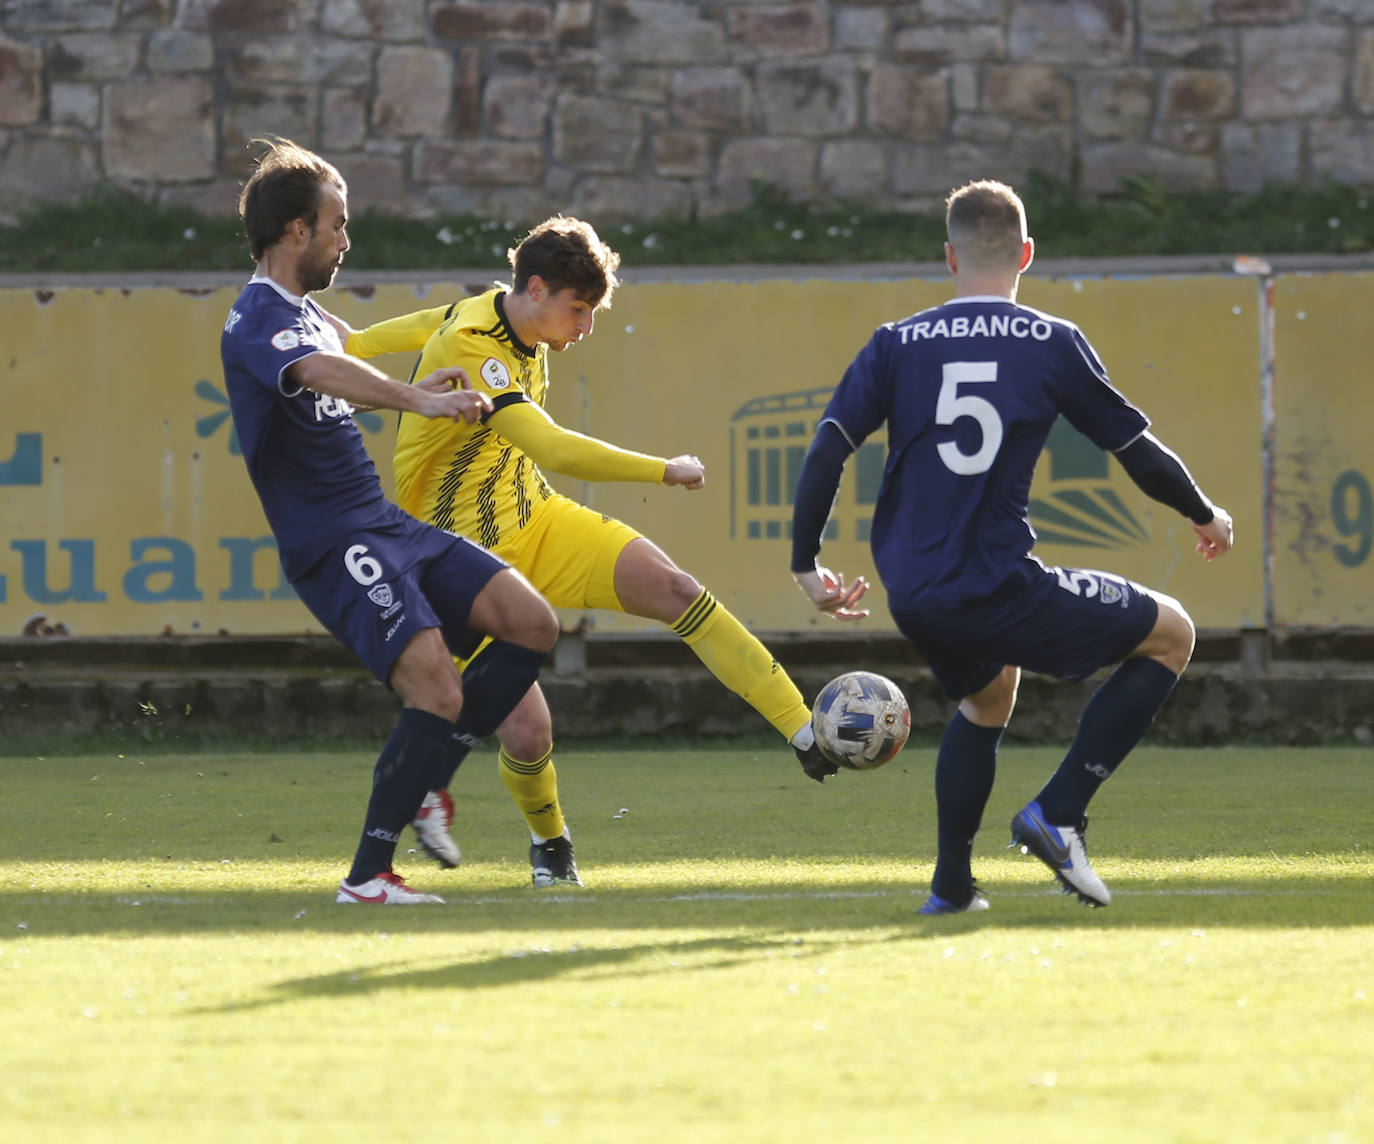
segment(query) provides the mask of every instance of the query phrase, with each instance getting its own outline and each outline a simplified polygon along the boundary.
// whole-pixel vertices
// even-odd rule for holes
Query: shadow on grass
[[[404,962],[366,965],[355,969],[276,982],[260,998],[201,1009],[202,1013],[230,1013],[258,1010],[302,1000],[350,998],[392,990],[431,989],[487,989],[534,984],[574,976],[581,985],[605,980],[624,981],[683,971],[726,970],[772,956],[811,961],[838,947],[892,941],[891,936],[855,940],[809,939],[799,945],[794,939],[725,937],[680,941],[651,941],[630,945],[527,948],[481,955],[467,961],[421,966]],[[668,965],[657,964],[665,956],[671,960]]]

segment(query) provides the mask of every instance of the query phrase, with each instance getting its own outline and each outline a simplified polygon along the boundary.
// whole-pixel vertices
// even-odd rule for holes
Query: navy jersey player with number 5
[[[944,733],[936,764],[938,851],[931,895],[920,912],[939,915],[988,908],[971,874],[971,852],[993,784],[997,746],[1014,708],[1021,670],[1079,680],[1108,665],[1119,664],[1086,704],[1073,742],[1057,771],[1011,822],[1012,841],[1044,862],[1067,891],[1088,905],[1106,906],[1111,893],[1089,864],[1084,841],[1088,802],[1146,732],[1192,656],[1194,624],[1178,600],[1103,571],[1045,567],[1034,555],[1028,502],[1035,465],[1058,416],[1117,459],[1142,491],[1186,516],[1197,535],[1197,551],[1210,561],[1232,545],[1232,518],[1204,496],[1179,458],[1149,433],[1149,420],[1112,386],[1096,353],[1075,324],[1016,303],[1019,279],[1034,257],[1022,203],[1010,186],[979,180],[952,191],[947,201],[946,262],[956,284],[954,300],[877,329],[843,376],[822,418],[800,474],[794,514],[792,573],[815,606],[841,620],[868,614],[856,606],[869,585],[861,578],[849,584],[819,563],[820,541],[846,459],[880,426],[887,425],[887,459],[870,534],[875,563],[896,625],[924,657],[945,694],[960,702]]]
[[[334,321],[308,294],[329,287],[348,248],[345,181],[330,163],[285,139],[268,143],[238,203],[257,272],[232,306],[222,334],[221,351],[228,395],[245,462],[274,536],[285,575],[316,618],[401,698],[403,710],[376,763],[361,840],[335,901],[386,905],[442,902],[438,896],[415,892],[392,867],[400,832],[414,820],[437,772],[451,765],[455,742],[467,746],[495,730],[533,683],[559,631],[554,611],[518,572],[476,544],[418,521],[387,501],[352,415],[358,405],[471,422],[492,409],[461,368],[439,369],[412,387],[344,353]],[[460,677],[451,656],[469,654],[484,634],[494,639],[480,667]]]

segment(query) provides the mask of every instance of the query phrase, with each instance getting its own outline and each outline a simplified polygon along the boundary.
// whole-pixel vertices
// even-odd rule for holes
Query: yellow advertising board
[[[319,629],[280,577],[273,544],[237,449],[219,365],[218,335],[238,286],[193,291],[162,288],[1,290],[0,507],[6,530],[0,550],[0,631],[14,635],[36,614],[81,635],[303,632]],[[798,467],[828,393],[874,327],[950,297],[948,278],[778,277],[735,280],[723,275],[698,281],[630,279],[589,340],[553,358],[549,410],[563,424],[645,452],[698,454],[707,464],[707,487],[696,493],[656,486],[588,485],[552,475],[554,486],[647,533],[751,626],[763,631],[838,630],[808,607],[788,576],[791,497]],[[1264,608],[1257,284],[1244,278],[1027,279],[1021,300],[1077,320],[1102,354],[1116,383],[1152,416],[1159,436],[1186,458],[1206,490],[1235,513],[1240,547],[1226,562],[1206,566],[1192,554],[1191,530],[1171,512],[1147,500],[1105,456],[1057,429],[1032,491],[1045,562],[1112,569],[1180,597],[1203,628],[1260,625]],[[872,577],[867,531],[883,449],[874,441],[850,462],[824,555],[831,567]],[[332,291],[323,302],[356,326],[484,288],[471,285],[388,285]],[[359,414],[358,422],[388,489],[395,415]],[[657,624],[602,613],[594,618],[598,632],[658,631]],[[878,592],[867,631],[892,630]],[[412,359],[378,360],[392,376],[407,377]]]
[[[77,635],[240,634],[315,632],[321,630],[282,579],[273,542],[237,447],[219,362],[219,334],[238,287],[211,290],[70,288],[0,291],[0,343],[3,347],[3,413],[0,417],[0,513],[5,525],[0,556],[0,633],[16,636],[36,615]],[[389,478],[391,419],[363,413],[357,418],[382,472]]]
[[[1374,626],[1374,582],[1371,546],[1374,541],[1374,449],[1374,412],[1366,388],[1373,375],[1368,315],[1374,307],[1374,273],[1328,273],[1282,276],[1275,282],[1273,339],[1275,348],[1272,525],[1274,619],[1282,626]]]

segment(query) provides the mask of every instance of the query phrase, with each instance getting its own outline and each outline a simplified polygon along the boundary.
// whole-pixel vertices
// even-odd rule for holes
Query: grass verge
[[[1316,188],[1272,187],[1248,196],[1215,192],[1170,193],[1149,177],[1126,180],[1119,195],[1104,200],[1084,198],[1066,184],[1034,174],[1021,189],[1041,254],[1054,258],[1200,254],[1361,253],[1374,249],[1374,218],[1369,189],[1333,184]],[[605,238],[621,252],[625,267],[748,264],[818,264],[940,260],[944,235],[942,214],[880,211],[854,205],[822,209],[798,203],[766,184],[757,184],[750,207],[710,219],[661,219],[650,222],[602,226]],[[176,270],[248,270],[248,257],[237,218],[208,218],[186,208],[151,205],[128,193],[109,192],[78,204],[50,204],[24,217],[18,226],[0,229],[0,273]],[[505,253],[537,219],[494,219],[460,215],[422,221],[368,213],[357,219],[351,228],[357,244],[347,259],[351,269],[436,271],[487,266],[505,268]]]

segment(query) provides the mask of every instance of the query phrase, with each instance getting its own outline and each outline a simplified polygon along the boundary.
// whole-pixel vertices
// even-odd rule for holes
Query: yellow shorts
[[[629,543],[641,536],[636,529],[557,494],[537,507],[529,523],[510,540],[491,550],[524,575],[555,608],[591,608],[624,611],[614,588],[614,570],[621,553]],[[485,639],[472,658],[489,642]]]

